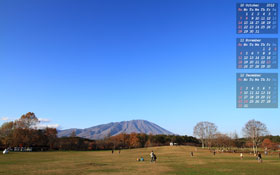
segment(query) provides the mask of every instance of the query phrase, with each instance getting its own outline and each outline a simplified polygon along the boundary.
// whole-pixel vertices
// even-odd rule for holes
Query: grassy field
[[[0,155],[0,175],[26,175],[65,174],[69,175],[108,174],[121,174],[126,175],[143,174],[178,174],[201,175],[222,175],[226,174],[233,175],[280,175],[280,161],[277,155],[273,155],[263,156],[263,163],[258,163],[256,159],[250,154],[245,154],[243,160],[240,160],[238,153],[217,153],[215,157],[207,150],[197,149],[193,147],[182,146],[172,147],[167,147],[161,147],[137,149],[126,150],[122,150],[120,154],[117,151],[112,155],[111,151],[96,151],[80,152],[76,151],[70,152],[25,152],[21,153],[15,152],[11,152],[6,155]],[[149,153],[153,149],[158,158],[157,163],[150,163]],[[143,156],[145,160],[144,162],[137,162],[136,158]],[[190,151],[194,151],[194,157],[190,157]]]

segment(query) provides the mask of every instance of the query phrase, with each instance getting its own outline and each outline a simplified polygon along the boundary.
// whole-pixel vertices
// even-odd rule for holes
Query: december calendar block
[[[278,108],[278,74],[276,73],[237,73],[237,108]]]
[[[278,32],[278,3],[237,3],[237,33],[240,34],[277,34]]]
[[[276,38],[237,38],[237,48],[236,52],[237,60],[237,69],[277,69],[278,67],[278,39]]]

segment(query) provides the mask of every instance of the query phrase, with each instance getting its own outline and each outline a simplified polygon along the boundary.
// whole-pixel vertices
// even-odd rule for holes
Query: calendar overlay
[[[237,104],[237,108],[278,108],[278,74],[276,73],[237,73]]]
[[[277,34],[278,32],[278,3],[237,3],[237,33],[240,34]]]
[[[278,67],[278,38],[237,38],[237,51],[236,49],[237,55],[236,53],[237,59],[237,69],[277,69]]]

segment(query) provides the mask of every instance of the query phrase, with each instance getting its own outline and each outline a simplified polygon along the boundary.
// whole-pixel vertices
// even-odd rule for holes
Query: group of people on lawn
[[[153,149],[152,152],[150,154],[151,159],[150,162],[156,162],[157,158],[154,152],[153,153]],[[137,161],[144,161],[144,159],[142,156],[141,158],[137,158]]]
[[[157,158],[154,152],[152,150],[150,154],[151,159],[150,162],[156,162]],[[258,152],[257,155],[257,159],[259,163],[262,163],[262,156],[260,152]],[[141,158],[137,158],[137,161],[144,161],[144,159],[142,156]],[[240,153],[240,158],[243,159],[243,153]],[[191,153],[191,157],[195,156],[194,155],[192,151]],[[216,152],[214,151],[213,155],[215,155]],[[280,157],[280,152],[279,154],[279,159]]]

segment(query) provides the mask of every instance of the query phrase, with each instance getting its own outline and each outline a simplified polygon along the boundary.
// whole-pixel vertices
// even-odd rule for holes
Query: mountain
[[[157,135],[159,134],[172,135],[173,133],[151,122],[144,120],[130,120],[132,121],[113,122],[106,124],[98,125],[93,127],[82,129],[77,129],[75,128],[63,130],[59,130],[58,133],[58,137],[67,137],[71,135],[73,131],[76,133],[76,136],[91,139],[102,139],[108,135],[112,136],[117,135],[122,133],[126,133],[128,134],[133,132],[138,133],[143,133]]]

